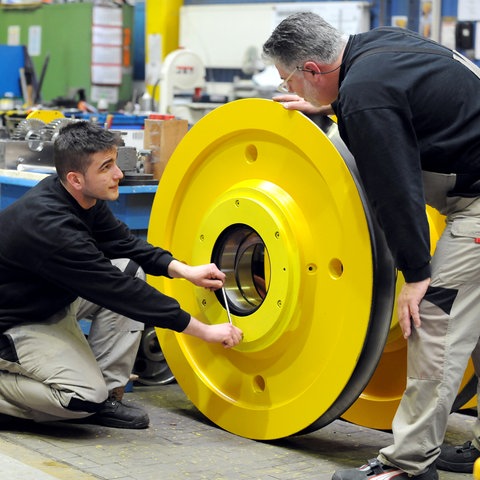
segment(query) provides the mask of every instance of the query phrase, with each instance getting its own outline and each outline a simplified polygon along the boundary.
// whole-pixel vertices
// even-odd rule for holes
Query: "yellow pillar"
[[[145,9],[145,45],[146,77],[145,84],[151,95],[153,88],[159,78],[162,61],[168,53],[178,48],[179,34],[179,26],[180,8],[183,4],[183,0],[146,0]],[[156,99],[158,96],[158,91],[154,92]]]

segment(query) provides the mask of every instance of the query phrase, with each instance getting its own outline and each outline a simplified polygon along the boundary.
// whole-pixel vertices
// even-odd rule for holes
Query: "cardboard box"
[[[167,120],[147,119],[145,120],[144,149],[151,150],[151,165],[144,165],[145,173],[153,174],[154,179],[160,180],[167,163],[177,146],[188,130],[188,120],[172,119]]]

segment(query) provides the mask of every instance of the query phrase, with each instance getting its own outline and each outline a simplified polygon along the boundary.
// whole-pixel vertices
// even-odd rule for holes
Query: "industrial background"
[[[121,131],[126,145],[119,148],[119,164],[125,176],[118,199],[110,207],[137,235],[173,251],[177,257],[193,263],[214,261],[228,271],[226,296],[150,278],[152,285],[179,299],[185,309],[208,322],[227,321],[227,309],[245,332],[245,342],[229,353],[166,331],[145,330],[126,400],[144,405],[152,422],[146,431],[120,431],[99,426],[62,423],[38,424],[23,421],[0,423],[0,474],[9,480],[96,479],[329,479],[335,469],[357,466],[391,441],[390,425],[406,383],[406,347],[392,305],[403,278],[396,278],[383,238],[371,217],[352,157],[340,139],[334,117],[308,118],[270,101],[281,79],[274,68],[262,62],[261,46],[278,22],[299,10],[314,10],[348,35],[387,25],[411,29],[459,51],[480,65],[480,0],[404,0],[244,1],[160,0],[138,1],[0,1],[0,209],[5,208],[53,171],[52,145],[61,126],[82,118]],[[446,441],[457,444],[466,441],[476,413],[476,378],[469,364],[453,409]],[[442,231],[443,216],[429,209],[432,250]],[[440,472],[440,480],[451,480],[467,476]],[[86,336],[90,332],[87,318],[80,323]]]

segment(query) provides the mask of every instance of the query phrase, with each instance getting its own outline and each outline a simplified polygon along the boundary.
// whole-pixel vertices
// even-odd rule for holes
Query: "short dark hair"
[[[73,171],[85,174],[91,162],[91,155],[100,152],[106,151],[116,147],[122,144],[122,139],[118,133],[103,128],[99,125],[88,121],[74,121],[61,128],[57,137],[54,142],[54,163],[59,177],[62,181],[66,179],[67,173]]]

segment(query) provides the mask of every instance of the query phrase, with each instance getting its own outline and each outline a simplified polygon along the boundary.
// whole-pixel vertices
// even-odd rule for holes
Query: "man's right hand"
[[[331,105],[317,107],[297,95],[293,94],[281,94],[273,97],[273,100],[277,102],[282,104],[285,109],[290,110],[296,110],[300,111],[305,114],[312,114],[335,115]]]

